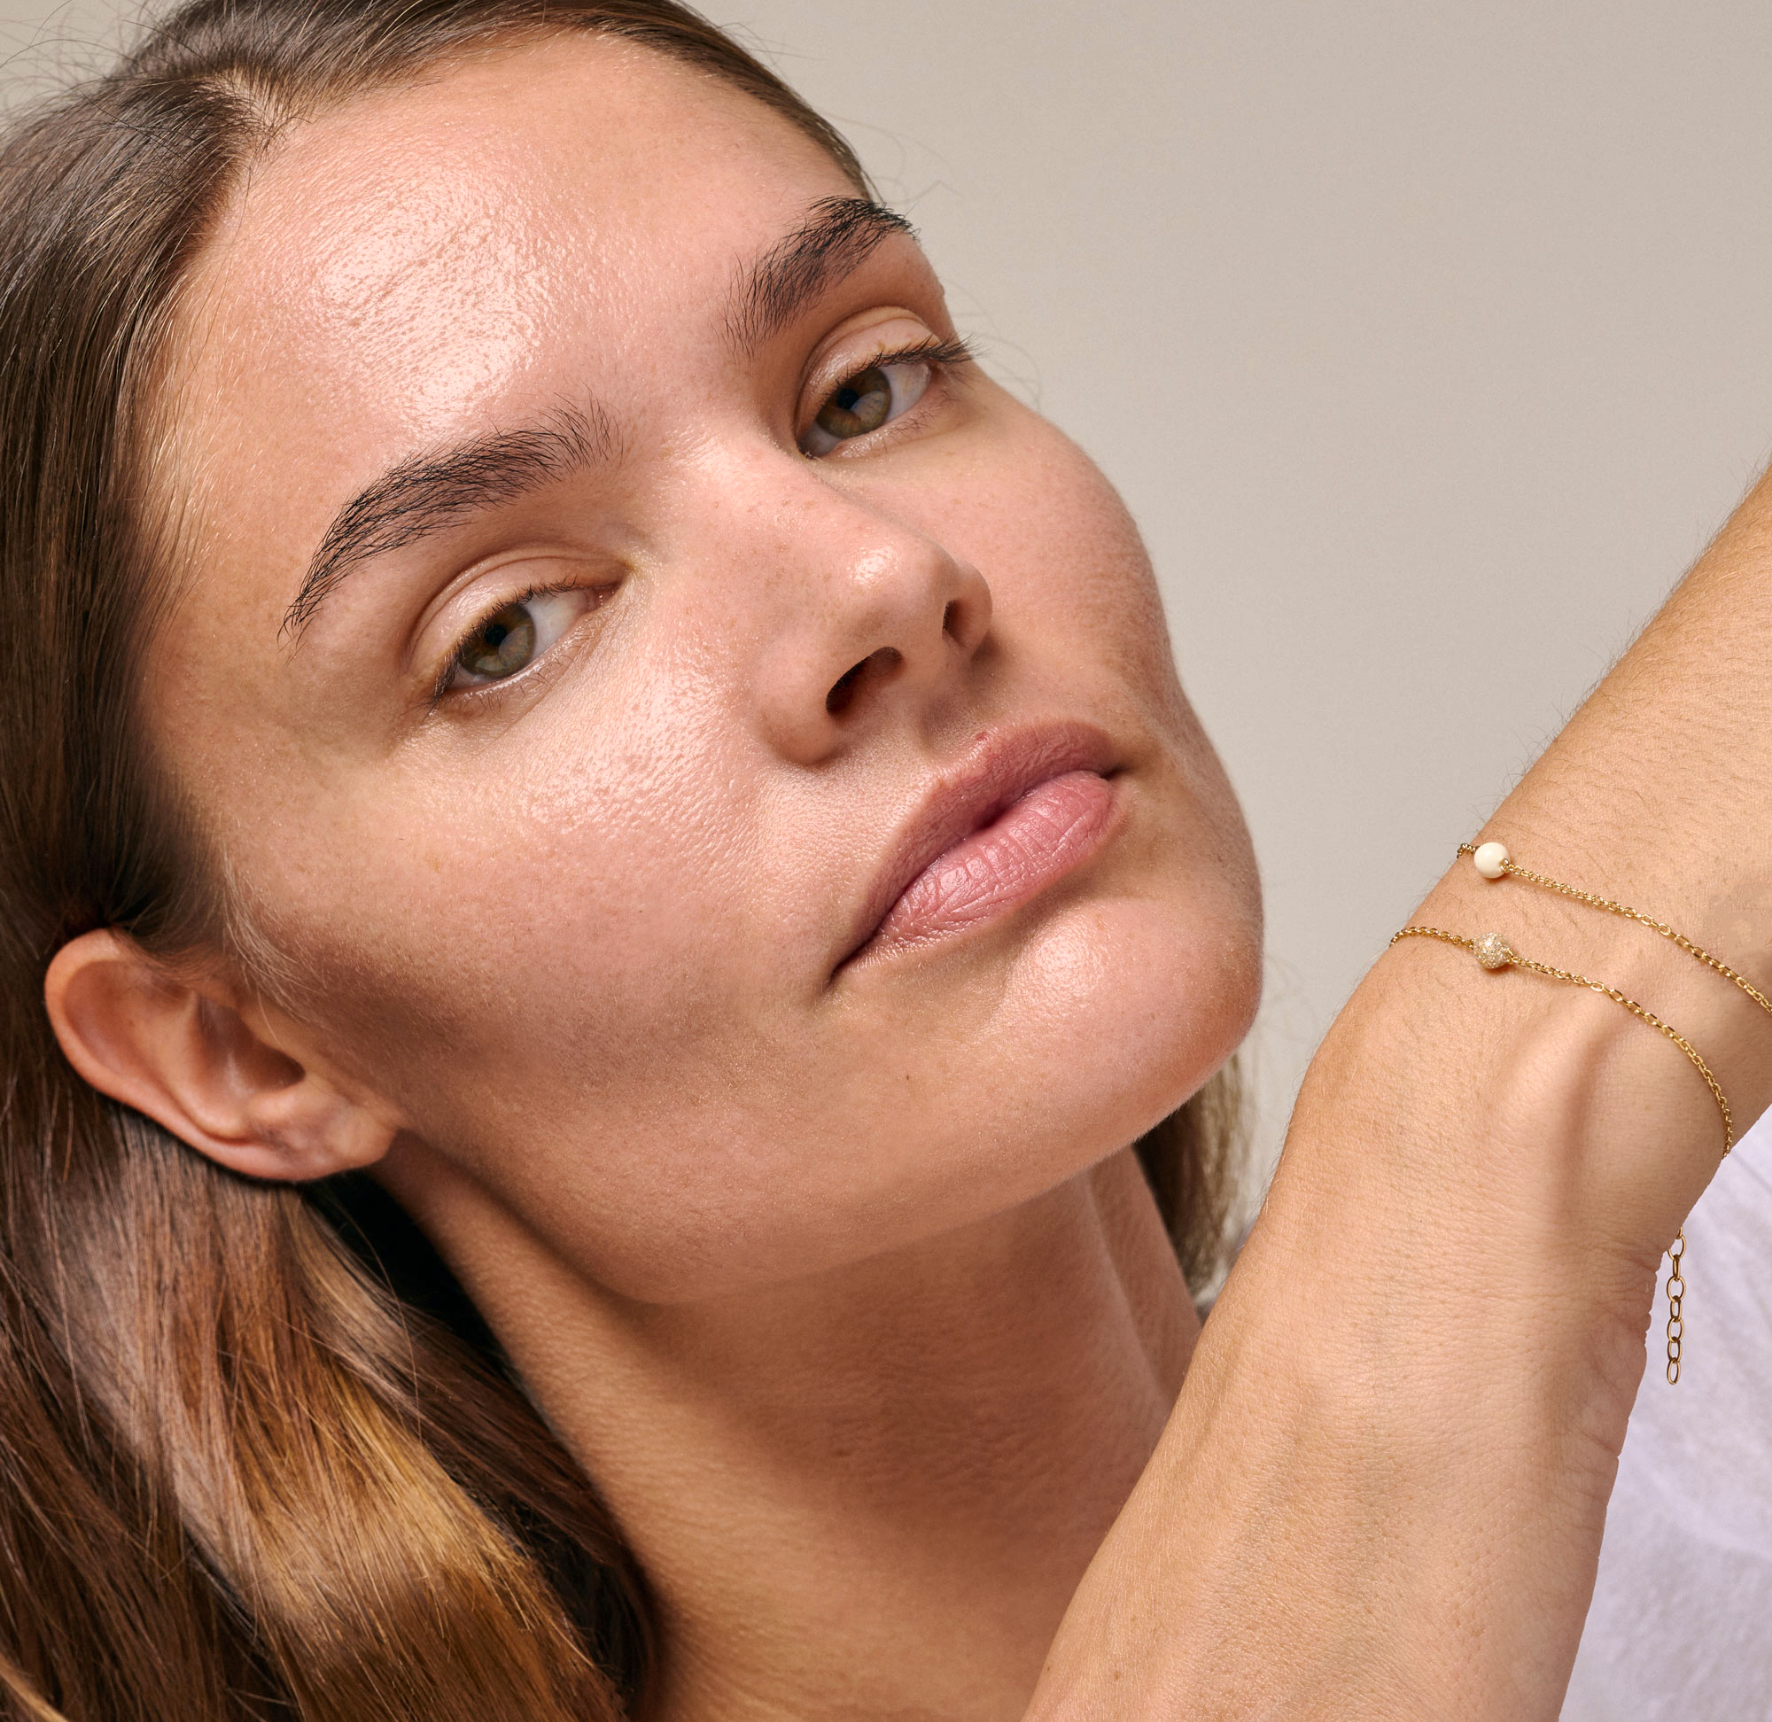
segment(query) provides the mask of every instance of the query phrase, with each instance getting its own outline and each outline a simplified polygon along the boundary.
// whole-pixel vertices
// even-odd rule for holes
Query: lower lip
[[[1113,822],[1115,795],[1110,783],[1094,772],[1076,771],[1037,785],[988,825],[936,858],[900,895],[865,948],[867,953],[924,942],[991,921],[1033,898],[1082,863],[1101,846]]]

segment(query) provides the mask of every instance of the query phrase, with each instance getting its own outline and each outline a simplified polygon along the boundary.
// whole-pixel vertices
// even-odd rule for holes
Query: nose
[[[777,559],[776,599],[757,690],[761,723],[770,742],[784,757],[809,766],[830,757],[895,709],[914,722],[956,695],[990,629],[992,599],[983,575],[924,530],[823,482],[805,508],[796,510]]]

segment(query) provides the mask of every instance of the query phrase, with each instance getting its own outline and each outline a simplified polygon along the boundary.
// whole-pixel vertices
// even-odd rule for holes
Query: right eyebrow
[[[285,613],[279,633],[301,636],[327,598],[356,566],[368,559],[411,544],[446,529],[476,511],[506,503],[616,455],[619,443],[605,414],[593,405],[589,408],[563,407],[539,425],[492,432],[448,449],[412,456],[387,471],[339,509],[310,561],[297,594]]]

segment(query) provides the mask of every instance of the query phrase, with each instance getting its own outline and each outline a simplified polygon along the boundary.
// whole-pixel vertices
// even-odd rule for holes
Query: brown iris
[[[504,607],[482,624],[462,645],[459,655],[460,666],[471,675],[490,680],[508,677],[526,666],[534,652],[536,637],[535,622],[526,603],[518,602]]]
[[[878,428],[887,421],[892,406],[892,385],[884,370],[875,366],[847,380],[837,388],[816,416],[817,425],[833,438],[846,439],[861,435]]]

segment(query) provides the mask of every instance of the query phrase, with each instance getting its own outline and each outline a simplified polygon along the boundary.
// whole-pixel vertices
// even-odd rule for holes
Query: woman
[[[24,655],[7,722],[6,1684],[20,1715],[109,1716],[979,1715],[1200,1714],[1547,1713],[1573,1652],[1655,1257],[1716,1160],[1702,1089],[1601,1013],[1448,975],[1435,951],[1401,950],[1354,1003],[1306,1091],[1287,1171],[1191,1369],[1198,1324],[1132,1144],[1203,1087],[1254,1010],[1259,905],[1236,805],[1175,683],[1146,560],[1114,495],[1078,452],[969,365],[924,260],[827,128],[715,32],[667,4],[259,4],[190,7],[114,80],[20,134],[5,165],[6,603]],[[1709,643],[1701,589],[1620,691],[1504,809],[1520,839],[1606,872],[1640,827],[1604,763],[1707,688],[1680,642]],[[1772,1062],[1727,1001],[1535,903],[1520,921],[1664,985],[1751,1117],[1772,1087]],[[375,1191],[413,1219],[472,1299],[441,1308],[480,1353],[389,1295],[405,1245]],[[1739,881],[1712,849],[1632,859],[1651,899],[1693,912]],[[1347,1218],[1419,1220],[1373,1288],[1347,1285]],[[1699,747],[1658,761],[1723,829],[1716,717]],[[1202,1158],[1174,1128],[1145,1157],[1200,1227]],[[1456,874],[1432,911],[1468,923],[1476,885]],[[1744,699],[1732,771],[1766,726]],[[1399,1373],[1372,1338],[1421,1347]]]

